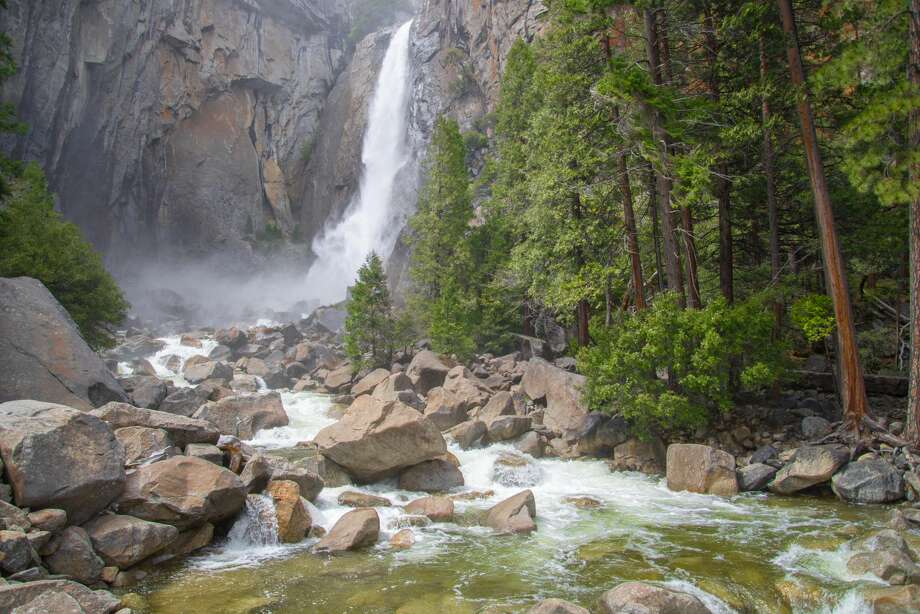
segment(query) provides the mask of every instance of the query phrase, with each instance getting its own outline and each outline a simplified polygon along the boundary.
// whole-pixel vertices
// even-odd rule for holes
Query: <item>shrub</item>
[[[8,194],[4,197],[0,217],[0,277],[28,276],[40,280],[70,314],[87,343],[95,349],[112,347],[113,341],[109,328],[121,322],[129,306],[118,286],[105,269],[99,256],[82,236],[77,227],[61,218],[53,208],[53,196],[48,190],[43,171],[35,164],[28,164],[18,177],[11,178],[8,183]]]
[[[835,328],[835,320],[832,302],[828,295],[818,294],[809,294],[795,301],[790,307],[790,318],[794,325],[799,328],[807,340],[811,343],[825,341],[833,332]]]
[[[641,435],[655,429],[691,428],[705,424],[715,412],[726,412],[732,405],[733,373],[737,373],[742,388],[753,391],[767,387],[781,375],[783,348],[771,340],[772,320],[769,312],[759,299],[728,306],[721,297],[700,310],[680,308],[673,293],[659,295],[647,310],[625,316],[610,327],[593,326],[592,336],[596,344],[580,351],[579,364],[587,379],[585,398],[591,409],[608,412],[619,411]]]
[[[358,278],[351,290],[346,308],[347,314],[345,322],[345,350],[355,372],[367,367],[390,367],[395,349],[408,344],[407,338],[411,333],[411,325],[405,317],[399,317],[395,314],[391,304],[386,275],[380,258],[372,252],[358,272]]]

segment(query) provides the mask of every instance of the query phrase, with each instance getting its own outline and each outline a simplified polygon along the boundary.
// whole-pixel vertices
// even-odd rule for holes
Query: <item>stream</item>
[[[370,551],[329,557],[310,554],[311,539],[295,545],[278,545],[260,510],[249,507],[226,537],[196,555],[159,571],[133,590],[145,594],[153,613],[197,614],[267,612],[439,613],[523,612],[540,598],[559,597],[591,608],[602,592],[625,580],[654,580],[698,595],[714,612],[870,612],[859,591],[880,582],[850,575],[846,570],[847,540],[883,526],[888,516],[885,506],[848,506],[832,498],[782,497],[751,492],[730,499],[669,491],[662,478],[610,471],[603,460],[530,459],[526,467],[495,474],[496,460],[510,453],[521,456],[511,445],[501,444],[464,451],[451,443],[448,448],[460,461],[466,485],[459,491],[493,491],[486,498],[456,501],[456,521],[413,528],[416,542],[409,550],[390,550],[386,540],[400,528],[401,505],[425,494],[399,490],[394,481],[362,487],[324,488],[311,511],[314,522],[328,529],[349,509],[336,503],[343,490],[359,490],[387,497],[395,506],[376,508],[381,518],[381,538]],[[302,452],[293,445],[311,438],[342,411],[325,394],[281,392],[290,425],[260,432],[249,444],[292,459]],[[536,499],[538,532],[527,536],[498,536],[476,524],[482,511],[524,488],[532,488]],[[169,337],[165,348],[150,360],[179,386],[185,382],[163,365],[171,353],[185,358],[203,350],[179,347],[177,337]],[[601,504],[592,510],[575,506],[571,497],[590,497]]]

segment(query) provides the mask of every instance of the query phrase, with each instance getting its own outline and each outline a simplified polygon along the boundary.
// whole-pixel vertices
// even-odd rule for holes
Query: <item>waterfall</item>
[[[228,535],[228,545],[230,549],[236,549],[245,550],[254,546],[268,546],[278,544],[277,521],[273,499],[266,495],[252,494],[247,496],[245,507],[243,512],[233,525]]]
[[[335,226],[327,226],[312,245],[317,258],[307,275],[307,286],[316,297],[327,304],[345,299],[347,289],[355,280],[357,271],[369,253],[374,251],[385,260],[391,253],[402,227],[401,208],[393,206],[394,185],[398,174],[408,161],[407,132],[407,107],[409,83],[409,43],[412,20],[398,28],[391,38],[378,76],[372,101],[369,107],[367,126],[362,147],[363,172],[358,193],[347,209],[343,218]]]

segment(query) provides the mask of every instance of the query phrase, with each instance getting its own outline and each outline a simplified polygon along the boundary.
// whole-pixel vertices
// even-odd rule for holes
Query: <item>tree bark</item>
[[[648,105],[644,105],[659,157],[660,168],[656,169],[657,179],[656,191],[658,196],[663,248],[668,290],[676,292],[679,304],[686,307],[686,300],[670,203],[672,184],[669,175],[670,162],[669,139],[663,127],[661,117],[657,110]],[[650,9],[644,9],[643,13],[647,55],[650,74],[654,85],[661,85],[659,48],[655,12]]]
[[[771,281],[774,286],[778,283],[781,270],[781,258],[779,238],[779,222],[776,195],[773,146],[772,141],[772,132],[770,127],[771,117],[771,111],[767,95],[764,90],[761,100],[761,112],[763,139],[762,150],[762,162],[766,185],[768,217],[769,223],[769,241],[771,272]],[[768,81],[768,69],[764,38],[762,34],[759,40],[760,72],[761,84],[764,88]],[[783,306],[781,301],[775,300],[772,305],[774,320],[773,336],[774,340],[779,339],[781,333]]]
[[[642,310],[646,308],[644,293],[644,286],[639,248],[637,229],[634,212],[632,195],[629,178],[626,151],[621,151],[617,156],[617,160],[620,190],[623,202],[624,214],[624,222],[627,238],[627,248],[629,252],[632,284],[635,292],[635,305],[637,310]],[[614,108],[614,119],[618,119],[618,109]]]
[[[858,353],[845,268],[834,221],[833,211],[817,141],[817,137],[797,39],[795,21],[791,0],[778,0],[786,42],[790,78],[799,91],[797,97],[797,109],[801,126],[802,139],[815,202],[816,215],[821,242],[827,288],[833,301],[838,337],[838,354],[841,378],[841,394],[845,419],[850,428],[859,429],[867,412],[867,401],[862,369]]]
[[[910,358],[909,375],[910,379],[906,433],[906,438],[914,444],[920,444],[920,195],[914,197],[909,210],[910,224],[909,274],[910,282]],[[920,92],[920,0],[911,0],[909,10],[909,61],[908,65],[909,81],[914,93]],[[913,151],[917,151],[920,146],[920,109],[913,108],[910,118],[910,143]],[[914,187],[920,183],[920,165],[912,164],[910,171],[910,176]]]
[[[652,230],[655,258],[657,278],[657,286],[659,291],[665,291],[665,274],[663,267],[660,243],[660,236],[657,193],[656,180],[654,170],[650,164],[646,161],[646,186],[648,197],[648,206],[649,212],[652,222]]]

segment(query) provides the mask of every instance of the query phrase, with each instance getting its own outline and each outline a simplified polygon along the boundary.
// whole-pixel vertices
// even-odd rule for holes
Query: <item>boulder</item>
[[[512,395],[506,391],[500,391],[491,397],[489,400],[476,415],[477,419],[487,422],[502,416],[512,416],[516,414],[514,402]]]
[[[666,476],[668,488],[677,491],[686,491],[723,496],[733,496],[739,492],[735,468],[735,460],[732,454],[703,445],[695,444],[672,444],[667,448],[666,467]]]
[[[212,444],[205,444],[198,443],[194,444],[188,444],[184,452],[186,456],[201,458],[209,462],[222,466],[223,464],[223,452],[216,446]]]
[[[544,443],[542,438],[537,432],[529,431],[518,441],[514,443],[514,447],[521,452],[529,455],[535,458],[542,458],[544,455]]]
[[[540,358],[531,358],[521,383],[523,392],[531,399],[535,401],[545,400],[546,407],[543,423],[547,428],[556,433],[562,434],[578,430],[588,412],[581,400],[581,391],[585,383],[585,377],[561,369]]]
[[[255,375],[241,374],[237,373],[229,384],[231,390],[235,392],[254,393],[258,391],[259,387],[259,383]]]
[[[33,560],[33,551],[29,540],[25,532],[18,530],[0,530],[0,554],[2,554],[2,558],[0,558],[0,567],[7,575],[20,572],[32,566]]]
[[[0,278],[0,386],[0,402],[28,399],[61,404],[83,410],[88,410],[110,401],[126,401],[128,397],[100,357],[86,344],[72,319],[41,282],[31,277]]]
[[[0,529],[22,531],[27,531],[33,526],[29,514],[23,510],[11,504],[4,501],[0,501]]]
[[[109,425],[93,415],[60,405],[36,401],[13,401],[0,404],[0,452],[17,506],[35,508],[51,507],[64,509],[73,523],[81,523],[108,506],[121,492],[125,483],[124,452]]]
[[[233,369],[229,364],[212,360],[205,356],[197,355],[187,359],[183,366],[182,374],[186,381],[192,384],[197,384],[207,380],[219,380],[224,382],[228,382],[233,379]]]
[[[28,513],[27,517],[33,528],[43,531],[55,532],[63,528],[67,525],[67,515],[64,510],[49,508]]]
[[[29,610],[33,605],[44,609],[32,610],[37,614],[45,612],[59,614],[55,611],[41,604],[60,603],[48,600],[57,595],[66,595],[79,605],[81,614],[109,614],[119,609],[121,601],[106,591],[95,591],[74,581],[59,580],[44,580],[19,584],[11,584],[0,586],[0,612],[25,612],[32,614]]]
[[[274,503],[278,534],[279,540],[283,543],[297,543],[303,540],[312,525],[312,520],[300,494],[299,486],[295,482],[288,480],[272,480],[267,486],[266,493],[271,496]]]
[[[528,610],[526,614],[590,614],[589,610],[561,599],[551,598],[542,601]]]
[[[535,501],[532,491],[525,490],[499,503],[488,510],[485,521],[486,525],[501,533],[529,533],[536,530],[535,518],[536,514]]]
[[[761,463],[750,464],[738,470],[737,475],[739,490],[743,492],[759,491],[764,490],[777,473],[777,469],[769,465]]]
[[[157,409],[168,394],[168,388],[165,382],[156,377],[148,376],[132,376],[132,377],[120,379],[119,381],[132,400],[134,406],[150,409]]]
[[[218,329],[214,334],[214,338],[217,343],[228,347],[235,350],[247,344],[248,340],[246,334],[235,327],[232,327],[228,329]]]
[[[914,585],[869,588],[862,590],[862,596],[874,614],[897,614],[905,612],[915,612],[920,611],[920,586]]]
[[[324,480],[316,473],[299,464],[288,461],[282,458],[265,454],[264,458],[270,467],[272,480],[288,480],[297,483],[300,490],[300,495],[309,501],[313,502],[325,486]]]
[[[388,543],[391,548],[399,550],[409,548],[415,543],[414,535],[411,529],[405,528],[398,531],[390,538]]]
[[[751,456],[749,460],[749,464],[765,464],[769,462],[774,462],[778,454],[777,450],[772,445],[764,445],[757,449]]]
[[[769,490],[777,494],[791,494],[828,481],[833,475],[849,458],[849,454],[846,449],[831,445],[821,446],[804,446],[797,449],[794,460],[782,468],[769,485]]]
[[[392,505],[389,500],[383,497],[374,495],[367,493],[355,491],[345,491],[340,494],[337,499],[338,503],[343,506],[360,508],[369,507],[389,507]]]
[[[448,431],[448,435],[464,450],[471,448],[475,443],[479,441],[484,437],[488,430],[486,424],[477,419],[464,422],[452,428]]]
[[[405,510],[407,514],[423,516],[434,522],[448,522],[453,519],[454,511],[454,502],[450,498],[441,496],[430,496],[414,500],[405,506]]]
[[[801,423],[801,429],[803,437],[808,440],[820,439],[831,433],[832,429],[831,423],[827,420],[819,416],[806,416]]]
[[[575,434],[576,442],[575,450],[580,455],[584,456],[607,457],[611,456],[616,446],[623,444],[629,439],[629,426],[624,418],[620,415],[612,416],[597,412],[593,412],[586,415],[582,423]]]
[[[372,394],[374,398],[385,402],[399,400],[399,393],[404,392],[413,392],[413,386],[412,382],[406,374],[402,372],[398,372],[391,375],[376,386]]]
[[[128,477],[123,493],[116,503],[119,512],[147,520],[168,524],[183,529],[209,522],[216,522],[233,516],[244,506],[247,488],[235,473],[199,458],[179,456],[135,469]]]
[[[433,459],[405,469],[399,476],[399,488],[405,490],[427,492],[444,492],[456,487],[464,485],[463,475],[455,465],[442,459]]]
[[[215,402],[209,402],[200,407],[193,417],[214,424],[222,434],[229,434],[244,439],[252,439],[259,430],[288,426],[289,420],[282,403],[279,393],[274,392],[263,395],[255,396],[235,396],[227,397]]]
[[[430,420],[443,432],[467,420],[468,403],[452,392],[442,387],[436,387],[429,391],[424,411],[424,415]]]
[[[98,580],[105,565],[103,561],[95,552],[86,530],[77,526],[69,526],[53,539],[52,547],[55,552],[43,559],[51,573],[65,575],[86,584],[90,584]]]
[[[239,476],[246,488],[248,493],[259,493],[263,491],[271,478],[273,469],[268,460],[265,456],[260,454],[251,457],[244,467]]]
[[[91,540],[93,548],[107,565],[125,569],[134,565],[160,551],[177,538],[179,531],[173,526],[148,521],[130,516],[109,514],[97,517],[83,526]]]
[[[348,512],[339,519],[332,528],[313,548],[313,552],[331,554],[368,547],[376,543],[379,535],[380,525],[379,517],[376,511],[372,509],[357,509]]]
[[[463,367],[456,367],[448,373],[442,386],[444,390],[450,393],[461,402],[465,410],[483,406],[489,401],[492,395],[492,391]]]
[[[406,370],[406,375],[411,381],[416,392],[426,396],[430,390],[444,384],[449,369],[437,354],[429,350],[422,350],[415,355]]]
[[[168,433],[163,429],[138,426],[116,428],[115,433],[116,438],[123,447],[125,452],[125,466],[133,466],[142,463],[160,455],[164,455],[173,445]]]
[[[659,475],[665,473],[666,459],[666,449],[660,438],[654,437],[646,441],[635,439],[630,439],[614,448],[614,457],[611,465],[612,469],[620,471],[635,471],[652,475]]]
[[[625,582],[606,592],[601,596],[599,604],[600,612],[607,614],[635,613],[650,614],[711,614],[710,610],[696,597],[688,593],[654,585],[642,582]]]
[[[872,575],[883,581],[893,585],[914,584],[920,583],[920,569],[909,555],[902,551],[888,548],[867,552],[857,553],[851,557],[847,563],[847,570],[854,575]]]
[[[487,423],[487,436],[489,441],[493,442],[504,441],[514,439],[520,436],[531,429],[532,425],[532,418],[523,416],[501,416],[492,420]]]
[[[352,386],[351,393],[354,397],[373,393],[377,386],[390,376],[390,371],[382,368],[378,368],[369,373]]]
[[[169,394],[160,404],[158,409],[163,412],[186,417],[190,417],[205,403],[209,400],[210,391],[196,387],[184,387],[177,389]]]
[[[353,374],[351,365],[346,364],[329,372],[323,380],[323,384],[328,391],[333,393],[342,391],[351,383]]]
[[[885,460],[877,458],[849,463],[832,477],[832,490],[842,500],[854,503],[888,503],[901,500],[904,496],[904,483],[901,472]]]
[[[177,446],[183,447],[193,443],[217,443],[220,435],[219,431],[209,422],[161,411],[141,409],[124,403],[110,403],[90,413],[107,423],[116,430],[128,427],[144,427],[154,429],[161,429],[167,432],[172,443]]]
[[[346,469],[351,475],[360,480],[373,481],[396,473],[402,469],[438,457],[446,452],[446,444],[437,426],[414,409],[398,401],[385,403],[379,401],[362,412],[349,412],[338,422],[321,430],[314,440],[321,453]]]
[[[179,533],[177,537],[155,556],[154,561],[157,562],[167,560],[179,556],[183,556],[191,553],[210,544],[213,538],[214,530],[214,525],[206,522],[205,524]]]

